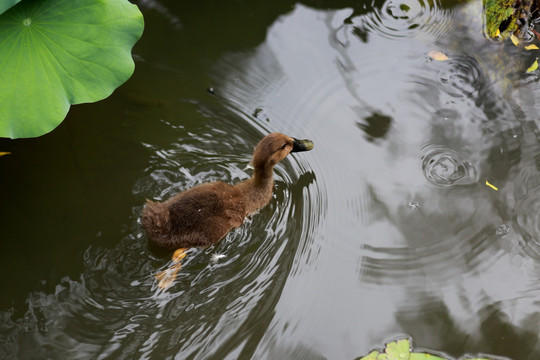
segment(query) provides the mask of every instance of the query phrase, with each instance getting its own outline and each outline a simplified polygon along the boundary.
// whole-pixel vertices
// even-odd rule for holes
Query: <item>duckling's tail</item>
[[[169,234],[171,229],[170,215],[168,207],[163,203],[147,200],[146,205],[141,217],[142,224],[148,235],[157,245],[168,248],[170,245],[167,240],[169,240],[167,234]]]

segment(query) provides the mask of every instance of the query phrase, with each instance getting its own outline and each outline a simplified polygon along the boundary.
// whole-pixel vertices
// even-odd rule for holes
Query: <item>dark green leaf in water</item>
[[[53,130],[65,117],[71,104],[94,102],[105,98],[130,77],[134,70],[131,48],[140,37],[143,29],[143,19],[138,7],[125,0],[49,0],[45,1],[25,0],[0,15],[0,89],[0,137],[36,137]]]

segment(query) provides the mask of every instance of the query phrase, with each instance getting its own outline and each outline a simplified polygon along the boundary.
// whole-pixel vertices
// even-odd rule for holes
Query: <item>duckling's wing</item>
[[[168,204],[170,216],[171,230],[178,239],[178,247],[193,246],[208,246],[218,241],[226,235],[232,228],[240,226],[243,220],[239,221],[241,210],[242,212],[242,204],[236,201],[235,189],[230,185],[219,182],[218,183],[204,184],[181,193],[174,197]]]

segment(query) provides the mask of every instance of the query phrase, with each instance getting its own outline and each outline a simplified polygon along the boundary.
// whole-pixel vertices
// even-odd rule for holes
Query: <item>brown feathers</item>
[[[279,133],[274,133],[267,136],[259,143],[255,149],[252,161],[254,172],[253,177],[234,186],[222,182],[206,183],[181,192],[162,203],[153,202],[148,200],[141,218],[142,223],[150,239],[160,246],[169,249],[192,247],[206,247],[220,240],[232,229],[240,226],[248,215],[257,211],[268,203],[272,197],[273,183],[273,167],[290,153],[294,151],[310,151],[313,145],[309,140],[298,140]]]

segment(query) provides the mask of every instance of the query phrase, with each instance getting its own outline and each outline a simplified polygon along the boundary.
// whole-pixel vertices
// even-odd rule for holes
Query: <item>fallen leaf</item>
[[[538,59],[536,59],[532,65],[525,71],[527,72],[531,72],[535,71],[538,67]]]
[[[524,47],[527,50],[537,50],[540,48],[534,44],[530,44],[532,45],[528,45]]]
[[[519,46],[520,41],[518,37],[513,34],[510,37],[510,38],[512,42],[515,46]]]
[[[486,180],[485,184],[496,191],[498,191],[498,188],[490,183]]]
[[[0,156],[8,155],[12,153],[10,152],[0,152]]]
[[[449,57],[443,53],[439,51],[434,51],[436,50],[428,52],[428,56],[430,57],[434,60],[439,61],[444,61],[449,60]]]

